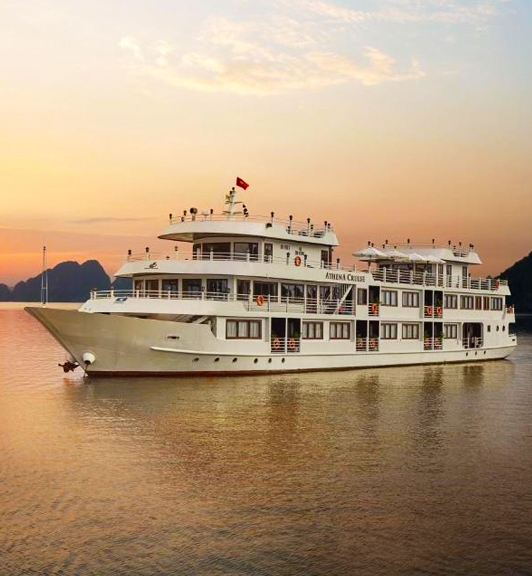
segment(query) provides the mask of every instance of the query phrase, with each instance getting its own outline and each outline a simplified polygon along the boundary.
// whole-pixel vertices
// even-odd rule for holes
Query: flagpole
[[[41,306],[45,307],[48,299],[48,288],[47,265],[47,257],[46,246],[43,246],[42,259],[42,263],[41,286]]]

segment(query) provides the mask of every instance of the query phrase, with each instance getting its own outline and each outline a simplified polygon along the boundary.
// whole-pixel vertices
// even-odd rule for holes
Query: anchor
[[[72,362],[68,360],[63,363],[64,364],[58,363],[58,367],[62,367],[64,372],[67,373],[71,371],[73,371],[80,365],[75,362]]]

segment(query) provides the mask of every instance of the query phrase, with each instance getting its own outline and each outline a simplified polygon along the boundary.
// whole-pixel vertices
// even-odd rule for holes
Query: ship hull
[[[227,375],[357,369],[358,368],[481,361],[503,359],[513,352],[515,344],[497,347],[483,347],[476,349],[382,352],[355,351],[355,342],[351,353],[336,353],[325,350],[320,353],[305,353],[304,346],[296,353],[271,353],[268,342],[255,342],[248,345],[215,338],[208,325],[175,322],[47,308],[30,307],[25,310],[36,318],[89,376],[144,376]]]

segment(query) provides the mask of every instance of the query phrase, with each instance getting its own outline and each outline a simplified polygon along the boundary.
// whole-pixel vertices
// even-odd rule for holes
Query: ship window
[[[261,339],[261,320],[226,320],[226,339]]]
[[[281,283],[281,298],[283,302],[288,300],[293,301],[298,301],[302,302],[304,297],[304,290],[303,285],[293,284],[289,284]]]
[[[207,290],[208,296],[214,296],[220,299],[220,295],[225,295],[229,293],[228,280],[226,279],[207,279]]]
[[[485,296],[484,298],[483,296],[483,309],[486,310],[490,310],[490,298]]]
[[[506,327],[504,324],[502,327],[502,328],[503,333],[506,329]]]
[[[411,292],[405,291],[402,295],[402,303],[403,307],[411,307],[415,308],[419,307],[419,292]]]
[[[466,296],[462,295],[461,298],[461,309],[474,309],[474,297],[472,296]]]
[[[251,292],[251,282],[248,280],[237,280],[237,298],[240,300],[248,300],[249,296]]]
[[[488,325],[487,327],[487,331],[490,332],[491,332],[491,325]]]
[[[260,295],[277,297],[278,291],[278,284],[275,282],[265,282],[253,281],[253,292],[254,296]]]
[[[393,340],[397,339],[397,324],[395,323],[383,323],[381,326],[381,330],[382,338],[385,339],[393,339]]]
[[[457,309],[458,305],[458,299],[457,295],[453,294],[448,294],[446,295],[445,296],[445,308],[453,309]]]
[[[456,324],[445,324],[444,327],[444,337],[448,339],[457,339],[458,337],[458,325]]]
[[[350,339],[350,328],[351,326],[349,322],[330,322],[330,340],[341,339]]]
[[[264,261],[267,262],[272,262],[273,260],[273,244],[271,243],[265,243],[264,246]]]
[[[183,287],[183,298],[197,298],[201,296],[202,284],[202,279],[183,279],[182,283]]]
[[[419,324],[402,324],[402,339],[406,340],[410,339],[419,340]]]
[[[162,280],[162,290],[164,294],[164,295],[173,294],[177,294],[179,289],[179,283],[177,279],[170,280],[166,279],[168,280]]]
[[[493,297],[491,300],[491,309],[493,310],[497,310],[499,311],[503,309],[503,299],[499,297]]]
[[[362,305],[366,305],[367,303],[367,289],[363,288],[358,288],[357,293],[357,304]]]
[[[145,286],[146,292],[148,297],[158,297],[159,295],[159,280],[155,280],[151,279],[145,281]]]
[[[229,242],[225,243],[202,243],[202,259],[210,259],[212,252],[212,258],[216,260],[222,260],[229,259],[230,249],[231,251],[231,246]]]
[[[382,290],[381,297],[381,304],[384,306],[397,306],[398,299],[397,298],[398,294],[397,291],[393,290]]]
[[[303,322],[302,327],[302,335],[303,339],[323,339],[323,322]]]
[[[249,260],[258,260],[258,243],[252,243],[234,242],[234,260],[247,260],[249,255]]]
[[[481,310],[482,308],[482,297],[480,296],[475,296],[475,309],[477,310]]]

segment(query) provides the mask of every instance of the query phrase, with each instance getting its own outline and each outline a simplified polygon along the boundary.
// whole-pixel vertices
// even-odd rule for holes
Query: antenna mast
[[[41,304],[43,307],[46,306],[48,299],[48,286],[47,263],[47,259],[46,246],[43,246],[42,261],[41,287]]]

